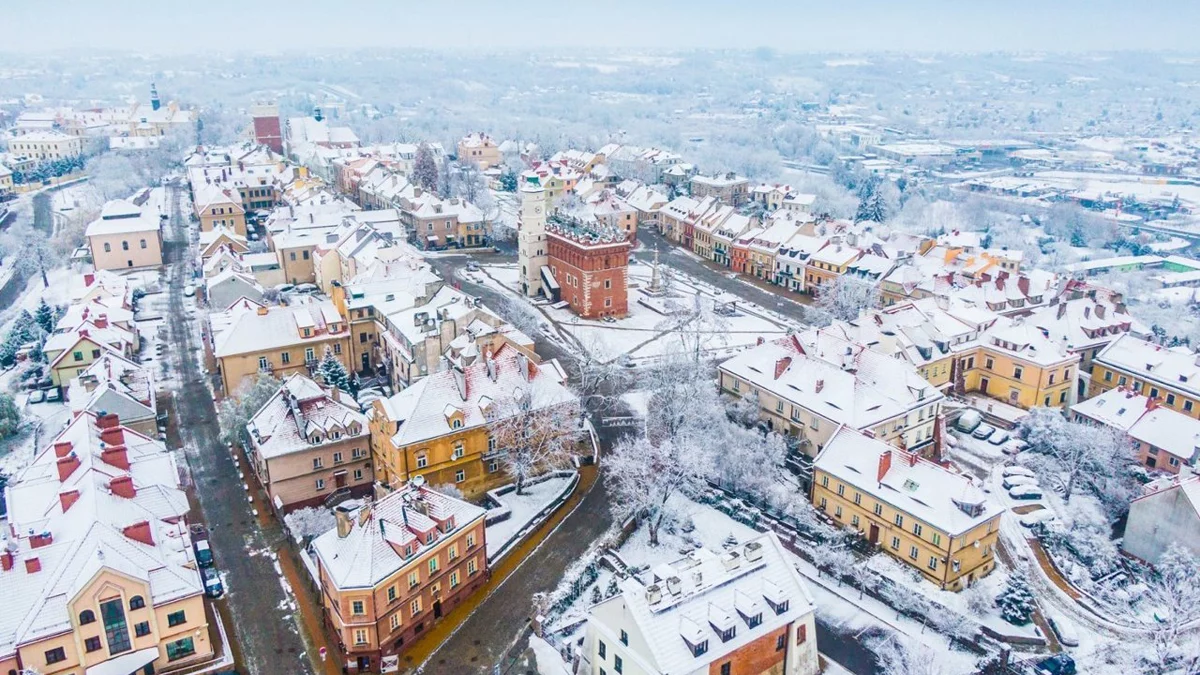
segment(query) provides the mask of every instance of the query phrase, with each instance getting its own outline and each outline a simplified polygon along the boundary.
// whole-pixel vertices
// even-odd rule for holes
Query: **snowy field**
[[[490,559],[510,542],[512,537],[531,522],[542,510],[559,498],[572,482],[574,474],[560,476],[556,475],[533,485],[526,486],[524,495],[517,495],[515,490],[497,498],[501,505],[510,509],[511,513],[509,518],[486,527],[485,535],[488,559]]]
[[[652,267],[632,260],[629,269],[629,315],[613,322],[580,319],[569,307],[556,308],[544,303],[535,303],[538,311],[552,323],[571,348],[586,350],[605,362],[627,356],[635,362],[649,362],[684,349],[680,336],[672,331],[675,321],[672,312],[692,309],[698,297],[708,325],[701,328],[705,351],[712,359],[730,356],[762,339],[774,339],[803,327],[775,313],[673,271],[669,297],[655,297],[643,291],[651,285]],[[515,264],[486,266],[478,273],[463,272],[468,278],[517,297],[519,270]],[[712,311],[721,305],[734,308],[733,316],[720,316]]]

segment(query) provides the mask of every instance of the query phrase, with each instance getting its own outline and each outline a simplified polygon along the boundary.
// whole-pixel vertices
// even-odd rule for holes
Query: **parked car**
[[[1034,479],[1036,475],[1032,470],[1022,466],[1014,465],[1003,468],[1002,476],[1006,478],[1013,476],[1027,476]]]
[[[318,292],[321,289],[316,284],[308,283],[298,284],[294,289],[295,293],[309,294]]]
[[[203,567],[201,571],[205,586],[205,591],[208,596],[215,598],[223,595],[224,589],[219,575],[216,569],[212,567]]]
[[[972,433],[982,422],[982,418],[981,414],[973,410],[968,410],[961,415],[956,422],[956,428],[963,433]]]
[[[1049,623],[1060,643],[1065,646],[1070,647],[1075,647],[1079,645],[1079,638],[1074,626],[1062,616],[1054,613],[1047,613],[1046,615]]]
[[[38,389],[30,392],[29,396],[28,401],[31,404],[41,403],[45,401],[46,397],[46,391]]]
[[[1048,522],[1053,520],[1057,517],[1048,509],[1043,509],[1023,515],[1018,522],[1024,527],[1031,528],[1039,524]]]
[[[1008,490],[1008,493],[1011,498],[1019,500],[1033,500],[1040,499],[1044,496],[1041,490],[1037,485],[1017,485]]]
[[[1009,455],[1016,455],[1028,448],[1028,444],[1026,441],[1019,439],[1011,439],[1005,444],[1001,448],[1002,453]]]
[[[212,567],[214,561],[211,548],[207,539],[194,541],[193,546],[195,551],[197,564],[203,567]]]
[[[992,435],[996,430],[994,427],[985,423],[982,423],[975,428],[971,435],[975,438],[981,440],[986,439]]]
[[[45,394],[45,402],[61,402],[62,398],[61,390],[58,388],[54,388],[46,391]]]
[[[475,272],[480,270],[480,266],[474,261],[469,261],[466,266],[467,271]]]
[[[184,295],[187,297],[191,297],[195,296],[196,288],[194,284],[187,284],[184,289]]]
[[[998,446],[1002,445],[1011,439],[1007,431],[997,430],[987,439],[990,444]]]
[[[295,289],[295,285],[289,283],[285,283],[274,286],[275,290],[281,293],[285,293],[290,292]]]
[[[1037,481],[1035,478],[1023,475],[1012,475],[1004,478],[1002,484],[1005,490],[1009,490],[1020,485],[1036,485]]]
[[[1034,672],[1038,675],[1077,675],[1076,665],[1072,657],[1064,653],[1059,653],[1050,656],[1038,662],[1034,667]]]

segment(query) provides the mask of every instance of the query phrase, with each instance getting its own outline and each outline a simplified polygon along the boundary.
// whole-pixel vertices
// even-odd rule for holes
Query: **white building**
[[[519,256],[522,291],[528,296],[536,296],[543,288],[543,270],[548,270],[548,256],[545,230],[546,222],[546,192],[538,183],[527,183],[521,187],[521,212],[518,227]]]
[[[589,608],[580,666],[575,672],[593,675],[696,675],[714,673],[768,673],[780,675],[813,675],[819,672],[813,599],[775,534],[770,532],[722,554],[699,548],[674,563],[659,565],[641,575],[623,580],[619,594]]]

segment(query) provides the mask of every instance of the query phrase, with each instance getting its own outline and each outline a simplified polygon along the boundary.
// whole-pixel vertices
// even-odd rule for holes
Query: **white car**
[[[998,446],[1002,445],[1010,440],[1010,436],[1006,431],[998,430],[987,439],[988,443]]]
[[[1024,527],[1031,528],[1038,524],[1048,522],[1053,520],[1057,517],[1048,509],[1043,509],[1023,515],[1018,522]]]
[[[1008,493],[1011,498],[1021,500],[1033,500],[1040,499],[1044,496],[1041,490],[1037,485],[1017,485],[1008,490]]]
[[[1069,647],[1075,647],[1079,645],[1079,637],[1073,625],[1059,614],[1047,613],[1047,618],[1059,642],[1063,645]]]
[[[1007,455],[1016,455],[1028,448],[1028,444],[1026,441],[1019,439],[1011,439],[1001,447],[1001,452]]]
[[[1020,475],[1011,475],[1013,476],[1008,476],[1003,479],[1002,485],[1005,490],[1010,490],[1016,486],[1027,485],[1036,485],[1037,483],[1036,479],[1032,476]]]
[[[187,284],[184,289],[184,295],[187,297],[194,297],[196,292],[196,287],[192,284]]]
[[[1032,470],[1022,466],[1015,465],[1005,467],[1002,472],[1002,476],[1006,478],[1013,476],[1027,476],[1034,479],[1036,475]]]

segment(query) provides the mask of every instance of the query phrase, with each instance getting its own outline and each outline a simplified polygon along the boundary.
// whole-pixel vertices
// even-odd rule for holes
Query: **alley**
[[[216,410],[203,373],[197,333],[187,310],[192,301],[182,294],[190,276],[188,227],[179,207],[179,191],[172,188],[172,211],[166,249],[168,259],[170,348],[173,369],[180,381],[173,384],[173,415],[179,427],[194,492],[209,528],[217,566],[221,571],[227,591],[226,598],[216,601],[232,624],[235,635],[235,655],[242,668],[239,672],[257,675],[294,675],[311,672],[303,641],[288,607],[291,600],[284,591],[272,553],[285,537],[277,528],[264,532],[253,515],[238,470],[220,437]]]

